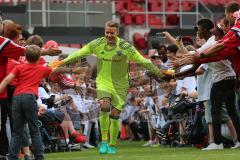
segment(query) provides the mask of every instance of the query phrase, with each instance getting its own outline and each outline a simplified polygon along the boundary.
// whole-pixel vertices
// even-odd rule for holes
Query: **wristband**
[[[205,53],[201,53],[200,55],[200,59],[208,58],[207,57]]]

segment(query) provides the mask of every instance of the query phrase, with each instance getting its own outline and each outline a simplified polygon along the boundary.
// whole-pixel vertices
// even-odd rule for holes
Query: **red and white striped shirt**
[[[12,41],[7,38],[0,36],[0,82],[4,79],[7,74],[7,68],[8,58],[10,58],[18,60],[20,56],[23,56],[25,51],[25,48],[20,46],[16,44]],[[7,93],[6,88],[4,92],[0,94],[0,99],[7,98]]]

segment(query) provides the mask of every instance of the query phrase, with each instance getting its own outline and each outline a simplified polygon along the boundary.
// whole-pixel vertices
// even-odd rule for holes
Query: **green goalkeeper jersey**
[[[97,78],[96,80],[97,86],[102,85],[116,89],[128,89],[129,85],[129,61],[132,60],[136,62],[141,65],[152,73],[160,77],[162,76],[159,69],[150,61],[146,59],[130,44],[121,38],[117,38],[117,42],[116,45],[109,45],[105,37],[101,37],[94,40],[89,43],[79,50],[67,57],[64,61],[65,64],[78,60],[81,57],[85,57],[89,55],[94,54],[97,58]]]

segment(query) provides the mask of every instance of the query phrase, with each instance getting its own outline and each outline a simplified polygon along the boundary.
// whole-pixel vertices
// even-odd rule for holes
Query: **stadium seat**
[[[145,3],[145,0],[132,0],[132,2],[139,3]]]
[[[210,5],[217,6],[218,4],[218,0],[208,0],[208,5]]]
[[[206,5],[208,5],[208,0],[200,0]]]
[[[182,7],[183,11],[188,11],[192,8],[189,6],[189,2],[187,1],[183,1],[182,3]]]
[[[171,25],[178,25],[179,23],[179,16],[177,15],[168,15],[166,16],[167,18],[166,19],[168,24]]]
[[[120,13],[123,8],[124,10],[124,2],[118,1],[115,3],[115,9],[117,13]]]
[[[144,16],[142,15],[136,15],[134,21],[135,19],[135,24],[138,25],[143,25],[145,22]]]
[[[150,26],[162,26],[163,22],[162,24],[162,16],[156,15],[149,15],[148,18],[148,22]]]
[[[153,4],[158,3],[158,0],[148,0],[148,3]]]
[[[172,3],[170,8],[172,9],[170,11],[176,12],[179,11],[179,3],[177,2],[173,3]]]
[[[162,6],[158,4],[152,4],[150,7],[150,11],[157,12],[161,12],[162,10]]]
[[[196,2],[191,2],[191,0],[188,4],[189,6],[190,11],[191,10],[196,6]]]
[[[123,18],[123,23],[126,25],[131,25],[132,23],[132,15],[126,14],[128,15],[124,15]]]

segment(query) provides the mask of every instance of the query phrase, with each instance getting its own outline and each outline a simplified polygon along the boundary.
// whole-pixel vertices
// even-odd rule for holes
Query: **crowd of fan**
[[[164,38],[170,44],[160,44],[160,41],[152,41],[152,49],[148,50],[148,55],[151,61],[163,69],[173,69],[180,73],[190,68],[194,68],[195,72],[186,74],[177,74],[178,80],[172,80],[169,82],[156,81],[155,79],[148,81],[149,77],[143,71],[136,74],[135,79],[139,74],[141,79],[133,80],[133,86],[139,86],[131,88],[124,112],[122,114],[122,123],[126,130],[126,134],[125,138],[130,138],[137,141],[142,138],[150,140],[142,146],[153,146],[166,145],[182,147],[192,145],[205,149],[202,150],[223,149],[222,142],[224,146],[234,146],[233,148],[239,148],[238,130],[239,118],[238,119],[239,109],[239,103],[238,91],[234,92],[234,87],[229,86],[225,88],[232,92],[229,92],[220,87],[215,87],[220,83],[238,80],[238,75],[235,73],[233,64],[227,60],[192,66],[188,64],[178,69],[182,57],[186,54],[190,54],[201,53],[217,43],[230,29],[233,26],[235,18],[231,15],[239,10],[239,4],[235,3],[229,3],[225,9],[225,15],[219,18],[215,25],[212,20],[205,18],[199,20],[194,28],[196,32],[196,38],[192,38],[188,36],[181,35],[175,38],[169,32],[163,32]],[[215,98],[218,92],[227,93],[223,99]],[[215,123],[222,123],[220,130],[212,125],[214,119]],[[216,108],[220,108],[221,115]],[[221,137],[217,136],[220,132]]]

